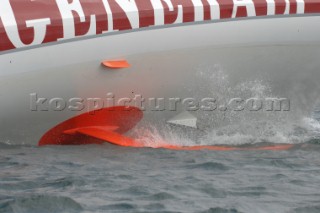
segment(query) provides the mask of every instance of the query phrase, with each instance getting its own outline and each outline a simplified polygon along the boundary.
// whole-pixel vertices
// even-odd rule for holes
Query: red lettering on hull
[[[59,41],[59,40],[91,35],[96,35],[114,31],[128,30],[153,26],[171,25],[173,24],[211,20],[228,19],[240,17],[245,17],[298,14],[313,14],[320,13],[320,0],[220,0],[109,0],[39,0],[35,1],[25,0],[2,0],[0,10],[0,51],[1,51]]]

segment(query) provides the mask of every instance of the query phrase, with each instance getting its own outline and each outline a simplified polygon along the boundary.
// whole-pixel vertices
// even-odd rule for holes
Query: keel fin
[[[76,116],[62,122],[48,130],[41,138],[38,143],[39,146],[54,145],[74,145],[97,144],[101,144],[109,140],[114,143],[119,143],[115,136],[111,137],[116,133],[121,136],[136,126],[140,121],[143,117],[143,112],[139,108],[130,106],[115,106],[113,107],[103,108],[94,112],[87,112]],[[97,132],[107,132],[105,137],[100,140],[94,140],[97,138],[101,138],[101,135],[95,134],[90,137],[86,137],[92,133],[93,129]],[[129,144],[135,145],[137,143],[129,143],[131,141],[127,138],[125,141]],[[87,135],[82,132],[89,128]],[[125,145],[125,143],[120,143],[120,140],[119,145]],[[109,138],[104,138],[108,136],[110,134]]]
[[[108,127],[94,126],[84,127],[72,130],[65,131],[64,133],[67,134],[79,134],[95,138],[103,141],[109,143],[120,146],[136,147],[140,147],[139,143],[137,142],[133,139],[129,137],[123,135],[114,131],[115,129],[116,131],[117,127],[107,126]]]
[[[117,126],[90,126],[90,128],[101,129],[99,130],[106,131],[115,131],[120,128]],[[81,128],[76,128],[68,130],[66,130],[62,133],[69,135],[75,135],[77,134],[82,130],[80,129],[87,128],[89,127],[83,127]]]

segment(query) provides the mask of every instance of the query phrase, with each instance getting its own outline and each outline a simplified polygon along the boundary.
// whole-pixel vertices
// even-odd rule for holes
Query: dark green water
[[[317,140],[297,145],[290,151],[231,151],[227,152],[205,151],[174,151],[159,149],[137,149],[116,147],[111,145],[64,147],[46,147],[42,148],[26,146],[1,145],[0,154],[0,212],[26,212],[30,213],[69,212],[195,212],[234,213],[238,212],[267,213],[277,213],[286,212],[291,213],[320,212],[320,144]]]

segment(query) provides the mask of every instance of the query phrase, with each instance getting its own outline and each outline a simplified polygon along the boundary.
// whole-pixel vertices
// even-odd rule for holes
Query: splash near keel
[[[98,144],[109,143],[115,145],[124,147],[145,148],[151,148],[175,150],[192,151],[202,150],[223,151],[255,150],[273,150],[278,151],[291,149],[294,145],[284,145],[266,146],[250,148],[246,148],[227,146],[201,145],[191,146],[185,146],[173,145],[162,141],[156,145],[147,144],[124,135],[128,131],[135,127],[138,122],[142,119],[143,115],[142,111],[135,107],[129,107],[120,106],[116,107],[106,108],[94,112],[90,112],[74,117],[56,126],[47,132],[41,139],[38,144],[39,146],[52,145],[79,145]]]

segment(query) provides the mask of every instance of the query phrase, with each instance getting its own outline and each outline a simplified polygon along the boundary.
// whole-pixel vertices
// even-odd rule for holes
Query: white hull
[[[182,98],[195,97],[212,97],[219,82],[213,81],[208,77],[207,82],[203,81],[203,76],[210,76],[218,67],[228,76],[231,86],[243,81],[258,80],[266,81],[272,88],[272,96],[289,98],[292,103],[293,113],[306,107],[305,112],[310,112],[320,93],[320,87],[318,83],[320,76],[320,28],[316,27],[320,21],[320,17],[314,15],[308,17],[296,17],[244,20],[217,23],[193,24],[176,27],[162,28],[150,30],[141,30],[125,33],[116,33],[104,36],[52,45],[45,45],[40,48],[33,48],[28,50],[16,51],[0,55],[0,95],[1,99],[0,106],[0,138],[1,142],[37,144],[44,133],[56,125],[78,114],[87,111],[75,112],[67,109],[62,111],[32,111],[30,107],[30,94],[37,93],[39,98],[43,97],[49,99],[57,97],[67,100],[75,97],[86,98],[105,98],[107,93],[112,92],[117,98],[131,97],[135,94],[139,94],[146,98],[165,98],[176,97]],[[146,110],[144,114],[144,120],[148,120],[154,123],[162,122],[176,115],[179,111],[169,111],[153,112]],[[125,59],[131,64],[131,68],[118,70],[109,70],[100,65],[103,60]]]

